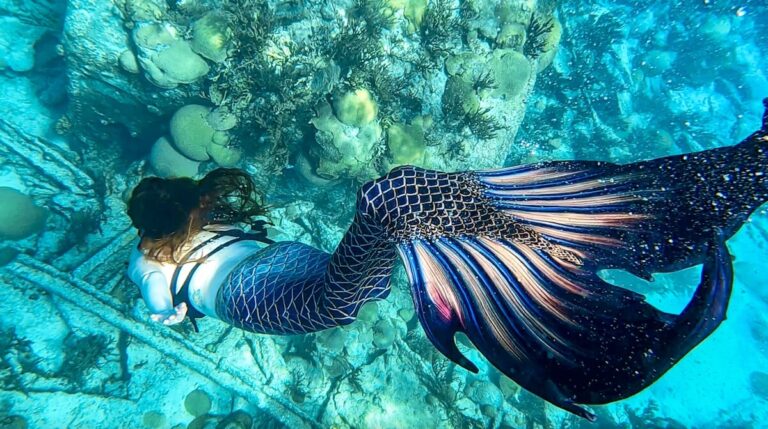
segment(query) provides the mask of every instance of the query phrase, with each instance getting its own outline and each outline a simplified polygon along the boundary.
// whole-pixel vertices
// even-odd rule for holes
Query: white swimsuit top
[[[221,235],[190,255],[188,262],[182,265],[176,284],[177,292],[181,289],[196,262],[201,261],[200,267],[193,274],[189,284],[189,301],[197,310],[210,317],[217,317],[215,310],[215,301],[217,293],[227,276],[241,261],[263,248],[266,244],[253,240],[238,240],[232,236]],[[127,276],[140,287],[143,298],[152,314],[160,314],[173,311],[172,294],[170,288],[175,270],[179,264],[168,262],[161,262],[147,258],[143,252],[136,248],[131,253]],[[215,236],[217,231],[236,229],[231,226],[208,226],[198,234],[182,249],[188,252]],[[209,256],[210,251],[222,245],[221,249]],[[235,240],[229,245],[224,244]]]

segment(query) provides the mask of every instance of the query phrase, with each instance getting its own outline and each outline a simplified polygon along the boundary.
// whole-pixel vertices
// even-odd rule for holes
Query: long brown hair
[[[255,218],[267,214],[262,195],[256,188],[251,177],[244,171],[239,169],[217,168],[198,181],[190,178],[168,178],[150,177],[142,179],[134,189],[128,202],[128,214],[142,239],[140,245],[146,252],[147,256],[156,260],[179,262],[183,246],[207,224],[228,224],[245,223],[250,225],[252,232],[264,233],[265,222]]]

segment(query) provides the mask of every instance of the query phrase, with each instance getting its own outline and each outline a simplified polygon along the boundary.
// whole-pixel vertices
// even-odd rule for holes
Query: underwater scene
[[[768,428],[768,173],[768,2],[761,0],[0,0],[0,428],[82,428],[213,429],[342,428]]]

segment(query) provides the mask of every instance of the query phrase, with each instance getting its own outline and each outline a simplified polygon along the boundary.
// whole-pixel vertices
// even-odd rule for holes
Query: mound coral
[[[170,132],[175,146],[179,152],[190,159],[197,161],[205,161],[210,159],[207,149],[208,145],[212,142],[215,131],[207,121],[207,117],[210,112],[209,108],[201,105],[191,104],[182,107],[175,112],[170,122]]]
[[[155,23],[139,25],[134,31],[133,35],[134,41],[138,49],[138,60],[148,79],[158,86],[165,88],[173,88],[181,84],[188,84],[196,81],[208,73],[210,69],[206,61],[194,52],[189,42],[179,39],[174,28],[168,25],[163,25]]]
[[[233,167],[239,162],[242,156],[240,149],[231,144],[228,130],[235,126],[236,118],[232,115],[200,105],[191,104],[181,107],[173,116],[170,123],[170,132],[175,148],[183,155],[191,160],[200,162],[212,159],[219,165],[225,167]]]
[[[167,3],[161,0],[125,0],[125,10],[130,18],[135,21],[144,21],[159,20],[167,11]]]
[[[242,153],[240,149],[230,143],[229,136],[225,133],[218,131],[214,133],[213,140],[207,147],[207,151],[211,158],[221,167],[232,167],[236,166],[242,157]]]
[[[223,14],[216,12],[209,12],[193,24],[192,29],[192,49],[197,53],[210,60],[217,62],[222,62],[227,56],[227,49],[233,33],[229,27],[229,22]]]
[[[145,427],[151,429],[158,429],[166,426],[166,419],[165,415],[157,411],[149,411],[144,414],[142,419]]]
[[[379,320],[374,327],[373,343],[377,348],[384,349],[390,347],[397,338],[397,330],[388,320]]]
[[[493,78],[496,84],[496,88],[493,92],[494,97],[502,98],[508,100],[512,100],[520,94],[527,83],[530,77],[531,68],[528,59],[523,54],[512,49],[502,49],[494,51],[489,63]]]
[[[346,332],[340,328],[335,328],[318,334],[317,338],[320,345],[329,352],[335,355],[341,352],[345,345],[347,338]]]
[[[192,415],[196,417],[207,414],[211,409],[212,404],[210,396],[202,389],[195,389],[186,396],[184,403],[185,409]]]
[[[478,405],[479,405],[483,414],[491,418],[495,418],[499,408],[504,400],[501,390],[493,384],[487,381],[477,380],[465,387],[465,395]]]
[[[161,137],[156,141],[151,150],[149,158],[150,165],[157,174],[162,177],[193,177],[197,175],[200,163],[186,157],[177,151],[165,137]]]
[[[357,320],[365,322],[370,323],[376,320],[378,316],[378,305],[375,301],[371,301],[362,306],[357,315]]]
[[[138,60],[135,54],[131,50],[127,49],[121,53],[118,58],[118,62],[121,67],[128,72],[134,74],[138,74],[141,70],[139,66]]]
[[[442,107],[446,116],[453,118],[461,118],[467,113],[479,109],[479,99],[473,88],[471,83],[459,76],[453,76],[447,80],[442,97]]]
[[[408,22],[408,31],[412,33],[416,32],[420,27],[424,17],[427,7],[427,0],[389,0],[388,2],[391,8],[395,10],[402,10],[403,16]]]
[[[45,225],[48,213],[45,209],[37,206],[29,196],[13,188],[7,187],[0,187],[0,199],[3,203],[0,207],[0,240],[20,240],[42,231]]]
[[[373,164],[376,157],[383,132],[378,122],[373,120],[375,116],[370,116],[372,106],[366,100],[369,96],[363,95],[359,98],[351,98],[344,102],[339,102],[340,110],[349,123],[363,124],[359,126],[347,125],[334,115],[331,106],[326,103],[318,107],[318,116],[310,120],[317,130],[315,138],[316,144],[311,153],[317,162],[316,172],[320,177],[333,179],[344,177],[364,180],[372,178],[378,174]]]
[[[496,38],[496,44],[500,47],[514,49],[521,52],[525,43],[526,35],[525,25],[515,22],[513,23],[508,23],[502,26]]]

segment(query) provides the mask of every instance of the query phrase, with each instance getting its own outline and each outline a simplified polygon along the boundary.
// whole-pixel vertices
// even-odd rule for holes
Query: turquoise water
[[[431,346],[416,318],[403,269],[396,270],[389,299],[365,306],[353,325],[301,336],[269,336],[246,333],[209,318],[200,320],[200,334],[185,323],[170,328],[152,323],[137,287],[125,277],[128,256],[137,239],[124,208],[131,189],[143,176],[200,176],[219,166],[247,169],[266,196],[273,240],[296,240],[332,252],[352,218],[356,188],[399,165],[410,164],[447,171],[483,169],[550,160],[601,160],[623,163],[735,144],[760,127],[763,97],[768,96],[768,8],[764,1],[616,2],[396,0],[279,2],[256,0],[43,0],[24,2],[0,0],[0,283],[0,428],[153,428],[284,427],[389,428],[764,427],[768,415],[765,262],[768,252],[768,221],[763,206],[728,244],[734,257],[735,282],[726,322],[656,383],[630,399],[590,408],[599,416],[596,424],[580,419],[523,390],[492,367],[462,338],[459,347],[481,370],[475,375],[451,363]],[[698,285],[699,267],[642,281],[622,272],[602,273],[611,282],[639,291],[663,311],[680,312]]]

